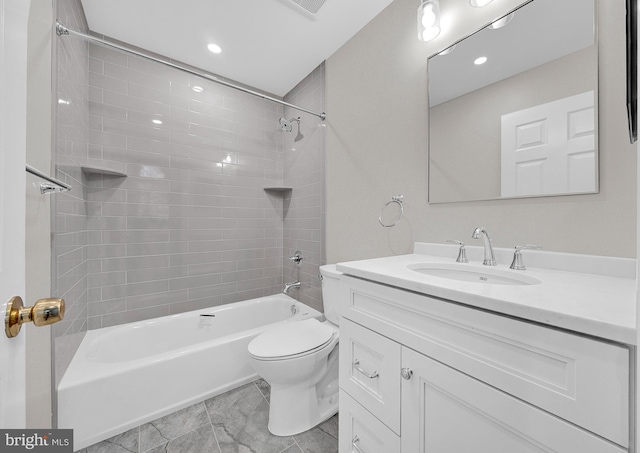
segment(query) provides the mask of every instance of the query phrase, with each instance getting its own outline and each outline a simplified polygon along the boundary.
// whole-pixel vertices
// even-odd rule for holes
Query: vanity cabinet
[[[626,346],[508,317],[459,304],[344,275],[341,281],[345,309],[340,327],[340,452],[464,453],[507,452],[619,453],[629,451],[629,414],[629,350]]]

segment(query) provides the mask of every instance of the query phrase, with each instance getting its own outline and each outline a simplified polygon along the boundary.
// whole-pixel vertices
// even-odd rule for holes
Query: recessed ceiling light
[[[503,27],[507,25],[513,18],[515,14],[515,12],[513,12],[495,21],[488,26],[489,29],[498,29]]]
[[[207,45],[208,50],[213,53],[217,54],[221,53],[222,50],[220,46],[214,43],[211,43]]]
[[[483,7],[487,5],[493,1],[494,0],[470,0],[469,2],[471,6],[476,7]]]
[[[157,125],[160,125],[164,123],[161,120],[157,119],[153,119],[152,122]]]
[[[481,65],[487,62],[487,57],[483,57],[485,56],[481,57],[480,57],[474,60],[474,64],[477,65]]]
[[[192,90],[195,92],[199,93],[204,91],[203,87],[199,86],[194,86],[193,85]]]
[[[61,105],[70,105],[71,103],[70,101],[63,99],[58,99],[58,103]]]
[[[445,56],[443,55],[447,55],[453,52],[455,49],[457,45],[458,44],[455,44],[453,45],[439,53],[438,55]]]

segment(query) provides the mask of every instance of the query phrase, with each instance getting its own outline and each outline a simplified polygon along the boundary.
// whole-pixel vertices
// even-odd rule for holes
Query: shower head
[[[292,130],[291,120],[287,120],[286,118],[282,117],[279,120],[279,122],[281,129],[287,132],[291,132]]]
[[[294,143],[305,137],[301,134],[300,129],[300,124],[301,122],[300,117],[296,118],[287,119],[284,117],[279,118],[279,122],[281,129],[287,132],[292,132],[292,123],[297,121],[297,134],[294,139]]]
[[[295,138],[294,137],[294,142],[297,142],[304,138],[303,134],[301,134],[300,129],[300,119],[298,116],[297,121],[297,134]]]

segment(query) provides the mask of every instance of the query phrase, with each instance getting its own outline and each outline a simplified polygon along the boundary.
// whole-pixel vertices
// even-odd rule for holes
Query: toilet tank
[[[343,274],[336,270],[336,264],[331,264],[329,265],[324,265],[320,267],[320,273],[322,277],[322,294],[324,309],[324,314],[327,320],[338,326],[340,320],[339,307],[338,307],[340,298],[339,296],[340,278]]]

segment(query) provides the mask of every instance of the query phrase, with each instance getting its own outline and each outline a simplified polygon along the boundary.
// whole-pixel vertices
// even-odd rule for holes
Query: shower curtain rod
[[[327,117],[325,112],[319,113],[309,110],[267,95],[233,84],[217,78],[211,75],[188,68],[175,63],[165,61],[144,53],[89,35],[70,29],[56,20],[56,32],[58,36],[69,35],[90,41],[144,58],[159,63],[166,65],[171,67],[214,82],[243,92],[258,97],[304,112],[317,116],[323,121]]]

